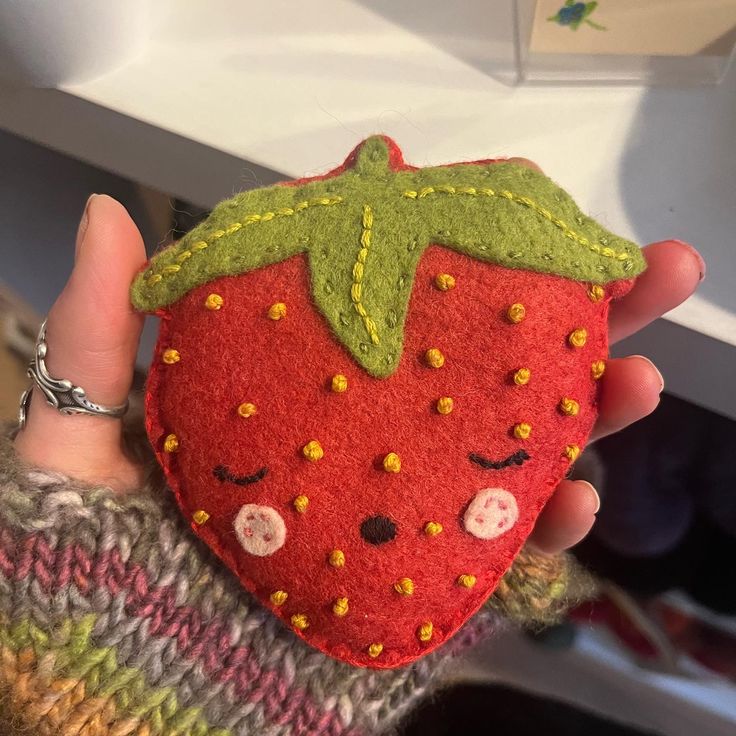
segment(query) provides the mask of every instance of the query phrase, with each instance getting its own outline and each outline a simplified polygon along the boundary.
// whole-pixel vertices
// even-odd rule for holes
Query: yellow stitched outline
[[[371,319],[362,303],[362,283],[365,265],[369,252],[371,241],[373,221],[372,208],[367,204],[363,204],[362,227],[360,238],[361,247],[352,269],[353,281],[351,288],[351,298],[355,310],[361,318],[373,344],[378,345],[380,341],[375,322]]]
[[[291,216],[303,211],[309,207],[320,206],[329,206],[341,203],[344,198],[337,196],[335,197],[319,197],[297,203],[294,207],[281,208],[274,211],[270,211],[260,214],[252,214],[245,217],[242,222],[234,222],[226,228],[214,231],[207,240],[201,240],[193,244],[189,248],[176,255],[177,264],[168,264],[146,278],[146,285],[152,286],[162,281],[165,276],[173,275],[179,272],[182,266],[192,255],[202,251],[224,236],[233,234],[246,226],[270,221],[278,218]]]
[[[583,236],[577,233],[562,220],[554,216],[554,214],[531,199],[506,190],[496,191],[490,188],[456,187],[450,185],[427,186],[418,191],[408,190],[403,193],[403,197],[416,200],[434,194],[481,196],[503,198],[528,207],[549,221],[561,230],[564,235],[601,256],[621,261],[631,260],[631,255],[626,252],[617,253],[614,249],[593,243]]]

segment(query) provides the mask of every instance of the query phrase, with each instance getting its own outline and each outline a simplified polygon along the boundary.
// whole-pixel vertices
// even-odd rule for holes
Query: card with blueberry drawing
[[[696,55],[729,56],[736,40],[736,2],[717,0],[695,0],[691,2],[673,2],[669,0],[599,0],[584,2],[573,0],[537,0],[529,45],[532,53],[656,56],[691,56]]]

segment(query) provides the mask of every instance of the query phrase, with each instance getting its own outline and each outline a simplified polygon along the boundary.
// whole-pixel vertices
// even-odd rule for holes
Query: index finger
[[[655,243],[642,249],[647,262],[647,270],[639,277],[630,292],[618,301],[612,302],[609,320],[609,336],[612,344],[634,333],[683,302],[692,295],[705,274],[705,263],[697,250],[690,245],[681,241],[671,240]]]

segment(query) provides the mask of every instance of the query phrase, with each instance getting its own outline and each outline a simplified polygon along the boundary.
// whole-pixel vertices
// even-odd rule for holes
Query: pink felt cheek
[[[516,522],[519,514],[518,507],[515,497],[508,491],[498,488],[489,488],[480,491],[476,494],[467,509],[463,519],[465,530],[470,534],[480,539],[487,540],[493,539],[503,534],[512,528]]]
[[[234,529],[238,540],[245,551],[250,554],[261,557],[271,555],[284,545],[286,534],[286,529],[283,519],[276,510],[268,506],[248,504],[241,507],[233,523]]]

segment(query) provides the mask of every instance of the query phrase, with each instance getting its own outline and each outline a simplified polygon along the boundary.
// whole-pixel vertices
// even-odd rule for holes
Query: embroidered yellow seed
[[[299,513],[305,513],[307,509],[309,504],[309,498],[305,495],[299,495],[294,499],[293,503],[295,510]]]
[[[344,567],[345,563],[345,555],[343,551],[338,549],[335,549],[330,552],[328,559],[330,565],[335,568],[340,568]]]
[[[405,577],[398,580],[394,585],[394,590],[401,595],[406,596],[411,596],[414,592],[414,583],[409,577]]]
[[[579,446],[575,444],[570,444],[565,447],[564,454],[567,459],[572,463],[577,459],[581,451]]]
[[[277,321],[282,319],[286,317],[287,313],[287,309],[286,304],[279,302],[272,304],[268,311],[268,317],[272,320]]]
[[[337,374],[332,377],[331,384],[331,390],[336,393],[342,393],[346,391],[348,387],[348,380],[346,376],[342,374]]]
[[[224,304],[224,300],[222,296],[213,292],[212,294],[209,294],[205,301],[205,307],[210,310],[215,311],[220,310]]]
[[[447,291],[451,290],[456,287],[456,282],[455,278],[451,275],[446,273],[441,273],[436,275],[435,280],[435,284],[438,289],[442,291]]]
[[[603,288],[599,285],[592,285],[587,293],[589,297],[593,302],[597,302],[602,300],[605,296],[605,292]]]
[[[393,473],[399,473],[401,470],[401,460],[398,454],[391,452],[386,455],[383,460],[383,466],[385,471]]]
[[[249,418],[257,413],[257,408],[255,404],[248,402],[244,402],[239,405],[237,411],[238,415],[243,418]]]
[[[304,456],[310,461],[315,462],[321,459],[324,455],[324,451],[320,443],[316,440],[312,440],[305,445],[302,451]]]
[[[524,305],[520,303],[514,303],[508,307],[506,315],[508,320],[513,323],[517,324],[523,321],[526,315],[526,311]]]
[[[349,610],[348,599],[347,597],[340,597],[335,600],[332,609],[334,614],[339,617],[345,616]]]
[[[515,425],[513,429],[513,433],[515,438],[525,440],[530,436],[532,428],[530,424],[522,422]]]
[[[433,625],[430,620],[422,623],[419,627],[417,631],[417,638],[422,642],[426,642],[430,641],[433,635]]]
[[[531,375],[530,369],[526,368],[519,368],[514,374],[513,379],[515,384],[519,386],[525,385],[529,382]]]
[[[587,338],[587,331],[583,328],[578,328],[571,332],[568,338],[568,341],[571,346],[575,348],[582,348],[586,344]]]
[[[450,397],[441,397],[437,400],[436,407],[438,414],[446,415],[452,412],[454,407],[454,400]]]
[[[562,413],[567,416],[577,416],[579,412],[580,408],[579,403],[575,400],[568,397],[563,397],[559,404],[559,408]]]
[[[441,351],[437,348],[431,348],[426,351],[425,356],[426,363],[431,367],[436,368],[441,368],[445,363],[445,357]]]
[[[594,380],[599,380],[603,375],[605,371],[606,365],[603,360],[597,360],[592,363],[591,368],[591,375]]]
[[[192,515],[193,521],[198,525],[203,525],[211,516],[205,511],[200,509],[195,511]]]
[[[382,653],[384,646],[380,643],[372,643],[368,648],[368,653],[371,658],[376,658]]]
[[[179,441],[176,435],[172,433],[166,436],[163,446],[164,451],[168,453],[176,453],[179,449]]]
[[[432,537],[436,536],[443,531],[443,527],[441,523],[437,522],[430,521],[425,524],[424,529],[425,536]]]
[[[162,357],[163,362],[170,365],[179,362],[181,358],[179,351],[170,347],[163,352]]]
[[[291,622],[293,627],[298,630],[302,631],[308,628],[309,624],[308,617],[304,614],[298,613],[291,616]]]
[[[282,606],[288,598],[288,593],[282,590],[278,590],[271,593],[270,598],[271,603],[275,606]]]
[[[471,574],[461,574],[457,579],[457,583],[461,586],[469,589],[474,587],[476,583],[476,577]]]

